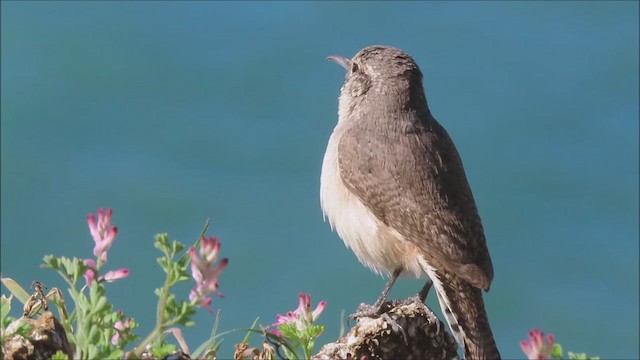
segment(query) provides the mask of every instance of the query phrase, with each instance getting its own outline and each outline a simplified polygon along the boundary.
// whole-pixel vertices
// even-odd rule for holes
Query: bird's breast
[[[360,261],[376,273],[389,275],[397,268],[402,267],[405,274],[420,277],[426,276],[418,261],[419,251],[415,246],[405,240],[398,232],[381,222],[344,184],[341,177],[338,156],[338,147],[342,134],[342,130],[339,123],[329,139],[322,166],[320,193],[321,205],[325,219],[329,221],[331,228],[335,230],[348,248],[352,250]]]

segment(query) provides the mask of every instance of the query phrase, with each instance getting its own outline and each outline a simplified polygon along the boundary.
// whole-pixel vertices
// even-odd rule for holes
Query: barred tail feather
[[[485,310],[481,290],[472,286],[452,273],[434,268],[424,258],[420,257],[419,261],[422,267],[433,282],[442,312],[446,319],[455,339],[464,350],[464,359],[500,359],[500,355],[493,337]]]

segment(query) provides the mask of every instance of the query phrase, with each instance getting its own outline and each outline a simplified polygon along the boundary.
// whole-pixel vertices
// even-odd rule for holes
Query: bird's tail
[[[433,282],[442,311],[456,340],[463,349],[465,359],[500,359],[500,355],[494,340],[484,306],[481,289],[474,287],[450,272],[435,269],[421,258],[421,264]]]

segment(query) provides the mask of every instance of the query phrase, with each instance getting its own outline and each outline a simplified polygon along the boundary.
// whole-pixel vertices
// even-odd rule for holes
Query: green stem
[[[139,358],[146,347],[150,343],[155,339],[157,335],[163,332],[167,327],[164,317],[164,310],[166,307],[166,303],[168,298],[171,285],[167,275],[167,278],[163,287],[162,295],[160,298],[158,303],[156,319],[157,319],[156,324],[154,328],[148,336],[137,346],[134,349],[130,354],[135,358]],[[131,356],[127,356],[127,358],[131,358]]]
[[[61,270],[57,269],[55,269],[58,274],[67,282],[70,288],[74,289],[75,287],[75,285],[72,280],[68,277],[66,273]]]
[[[160,333],[160,329],[156,326],[146,338],[132,351],[127,354],[126,359],[139,359],[146,346],[154,340],[156,336]]]
[[[75,352],[74,356],[80,358],[88,354],[83,354],[83,343],[82,345],[84,334],[84,324],[85,320],[84,315],[85,310],[81,303],[79,299],[80,295],[76,289],[75,284],[71,284],[71,286],[69,289],[70,294],[75,303],[75,318],[76,328],[74,332],[75,344]],[[70,323],[69,328],[73,329]]]
[[[307,360],[311,358],[311,350],[309,344],[309,342],[307,338],[304,339],[303,348],[304,356]]]

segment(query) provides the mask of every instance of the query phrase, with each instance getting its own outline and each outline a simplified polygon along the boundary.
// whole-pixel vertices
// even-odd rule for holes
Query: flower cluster
[[[97,261],[90,259],[84,259],[83,262],[90,267],[84,275],[89,288],[96,277],[102,265],[106,264],[108,258],[107,253],[114,241],[117,235],[117,227],[111,225],[112,210],[109,207],[104,213],[102,209],[98,209],[97,216],[97,220],[94,214],[90,213],[87,218],[89,229],[95,243],[93,252],[96,257]],[[129,269],[122,268],[117,270],[108,272],[104,275],[99,277],[97,281],[105,281],[110,282],[127,277],[129,274]]]
[[[309,325],[316,321],[317,319],[324,310],[326,306],[326,301],[320,301],[314,310],[311,312],[311,298],[309,294],[299,293],[299,304],[296,310],[287,312],[286,315],[277,314],[276,322],[271,325],[277,328],[281,325],[286,324],[295,324],[296,328],[301,331]],[[270,331],[276,335],[281,335],[281,331],[278,329]]]
[[[320,301],[314,310],[311,310],[311,298],[309,294],[299,293],[299,304],[296,310],[287,312],[286,315],[277,315],[277,321],[271,325],[276,328],[271,331],[271,336],[277,337],[279,343],[283,345],[286,358],[302,358],[309,359],[313,351],[315,341],[325,330],[325,325],[318,325],[314,323],[326,307],[326,301]]]
[[[189,298],[192,303],[196,303],[200,306],[205,307],[210,313],[214,313],[210,305],[213,300],[207,295],[212,294],[222,295],[217,293],[218,285],[218,277],[228,264],[228,258],[223,258],[215,265],[220,247],[220,243],[216,237],[203,237],[201,240],[199,254],[194,246],[190,247],[188,252],[191,260],[191,268],[192,276],[196,283],[190,293]]]
[[[72,335],[65,350],[66,356],[54,356],[54,358],[75,358],[102,359],[142,358],[145,352],[158,358],[168,358],[177,353],[174,346],[165,340],[166,334],[171,333],[176,337],[184,355],[195,359],[209,357],[221,345],[216,334],[218,323],[216,319],[211,337],[191,354],[179,328],[173,326],[194,326],[193,318],[199,307],[206,307],[212,314],[210,294],[218,294],[218,278],[228,265],[228,258],[218,259],[221,244],[216,237],[202,237],[185,253],[186,245],[176,240],[171,241],[168,234],[164,233],[155,235],[154,246],[163,253],[156,261],[167,276],[163,286],[154,290],[158,300],[155,326],[142,341],[133,331],[139,326],[134,319],[126,316],[122,311],[114,311],[106,295],[106,283],[127,277],[130,269],[124,268],[107,272],[108,253],[118,234],[118,228],[112,225],[113,210],[107,209],[88,214],[87,222],[93,242],[93,257],[84,259],[75,257],[71,258],[48,255],[44,256],[44,266],[56,270],[69,286],[68,291],[74,306],[72,312],[68,312],[60,290],[54,288],[45,296],[42,283],[34,282],[37,291],[27,300],[29,309],[21,311],[28,316],[37,314],[36,304],[46,309],[48,305],[46,301],[49,296],[59,311],[62,327]],[[11,309],[11,299],[15,296],[21,299],[28,296],[26,291],[10,278],[0,277],[2,285],[11,291],[11,297],[0,296],[0,336],[13,320],[8,314]],[[171,288],[190,279],[190,275],[196,281],[187,299],[178,300]],[[135,341],[137,346],[125,353],[125,348]],[[202,233],[208,229],[208,221]],[[80,284],[84,276],[85,284]]]
[[[554,347],[554,337],[551,333],[545,337],[543,332],[534,328],[529,333],[529,339],[520,341],[520,347],[529,360],[546,360],[550,358]]]
[[[116,330],[111,339],[111,343],[114,345],[118,345],[122,340],[131,337],[131,335],[127,334],[127,330],[133,328],[134,324],[131,318],[126,318],[124,321],[120,320],[116,321],[114,325],[115,330]],[[123,317],[124,315],[122,311],[118,311],[119,316]]]
[[[90,213],[87,218],[90,231],[95,243],[93,251],[95,257],[99,259],[99,264],[101,265],[107,262],[107,252],[111,246],[117,235],[117,227],[111,225],[112,209],[108,208],[105,213],[101,208],[98,211],[98,216],[97,221],[94,214]]]
[[[99,277],[98,281],[112,282],[119,279],[126,278],[129,274],[129,270],[126,268],[122,268],[114,271],[109,271],[104,275]],[[84,276],[87,282],[87,286],[90,287],[97,273],[95,260],[91,259],[84,259],[83,262],[90,267],[85,273]]]

